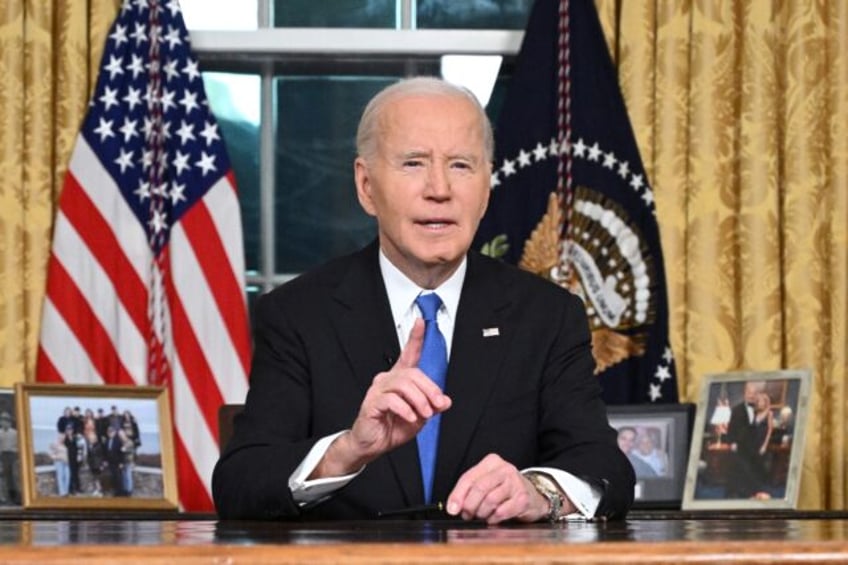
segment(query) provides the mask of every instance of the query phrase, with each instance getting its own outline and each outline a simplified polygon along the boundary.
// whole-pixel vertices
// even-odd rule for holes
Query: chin
[[[450,253],[441,253],[430,255],[425,261],[426,265],[437,266],[441,266],[459,263],[464,255],[459,253],[452,252]]]
[[[454,260],[457,255],[457,246],[452,244],[449,245],[444,242],[429,240],[431,241],[420,241],[407,248],[406,256],[414,258],[419,262],[426,265],[433,265],[442,264]]]

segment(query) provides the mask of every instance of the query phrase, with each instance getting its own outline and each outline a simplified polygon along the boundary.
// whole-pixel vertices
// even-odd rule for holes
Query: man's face
[[[639,451],[644,454],[649,454],[653,451],[654,447],[653,441],[647,433],[640,437],[638,444]]]
[[[757,383],[751,382],[746,382],[744,389],[744,398],[745,402],[751,404],[755,403],[757,395],[760,389]]]
[[[630,453],[634,445],[635,434],[632,430],[626,429],[619,432],[618,437],[618,445],[622,452],[626,453]]]
[[[379,118],[379,136],[376,154],[367,161],[361,157],[355,161],[355,175],[359,200],[365,211],[378,219],[381,248],[391,262],[419,285],[432,288],[445,280],[457,268],[468,249],[488,203],[491,166],[485,156],[482,128],[472,102],[461,97],[438,95],[407,95],[387,102]]]

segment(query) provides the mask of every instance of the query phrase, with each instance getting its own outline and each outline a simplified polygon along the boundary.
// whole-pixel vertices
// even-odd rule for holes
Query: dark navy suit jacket
[[[213,496],[222,519],[357,519],[374,517],[378,512],[420,504],[424,501],[415,440],[370,463],[361,474],[325,501],[304,511],[292,499],[287,479],[319,438],[349,428],[375,375],[392,367],[401,350],[379,266],[377,242],[356,253],[333,261],[278,288],[260,299],[254,310],[254,355],[245,409],[235,420],[233,437],[224,450],[213,475]],[[520,468],[546,466],[562,469],[593,483],[604,493],[598,516],[622,516],[632,504],[634,485],[633,469],[617,445],[615,431],[609,427],[591,354],[590,333],[581,300],[538,276],[471,252],[458,308],[445,390],[454,404],[442,417],[433,499],[445,501],[461,474],[492,452]]]

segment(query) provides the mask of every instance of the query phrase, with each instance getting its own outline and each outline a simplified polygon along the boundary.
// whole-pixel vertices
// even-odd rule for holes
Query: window
[[[358,207],[352,172],[355,130],[364,105],[377,90],[401,77],[419,74],[436,74],[470,87],[485,104],[494,122],[510,75],[511,58],[518,50],[532,0],[336,0],[328,3],[309,0],[181,0],[185,21],[192,34],[193,47],[200,60],[209,101],[219,121],[233,166],[241,200],[249,300],[329,258],[358,249],[376,236],[376,224]]]

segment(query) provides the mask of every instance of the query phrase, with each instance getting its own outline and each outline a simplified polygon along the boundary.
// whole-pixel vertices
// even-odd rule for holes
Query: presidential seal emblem
[[[549,195],[547,210],[525,243],[519,267],[542,276],[580,296],[586,307],[592,332],[592,348],[596,363],[596,374],[634,355],[641,356],[645,352],[646,328],[654,322],[656,298],[651,291],[654,270],[650,255],[646,253],[639,230],[617,203],[586,187],[578,186],[575,190],[569,238],[561,241],[562,211],[555,191]]]

